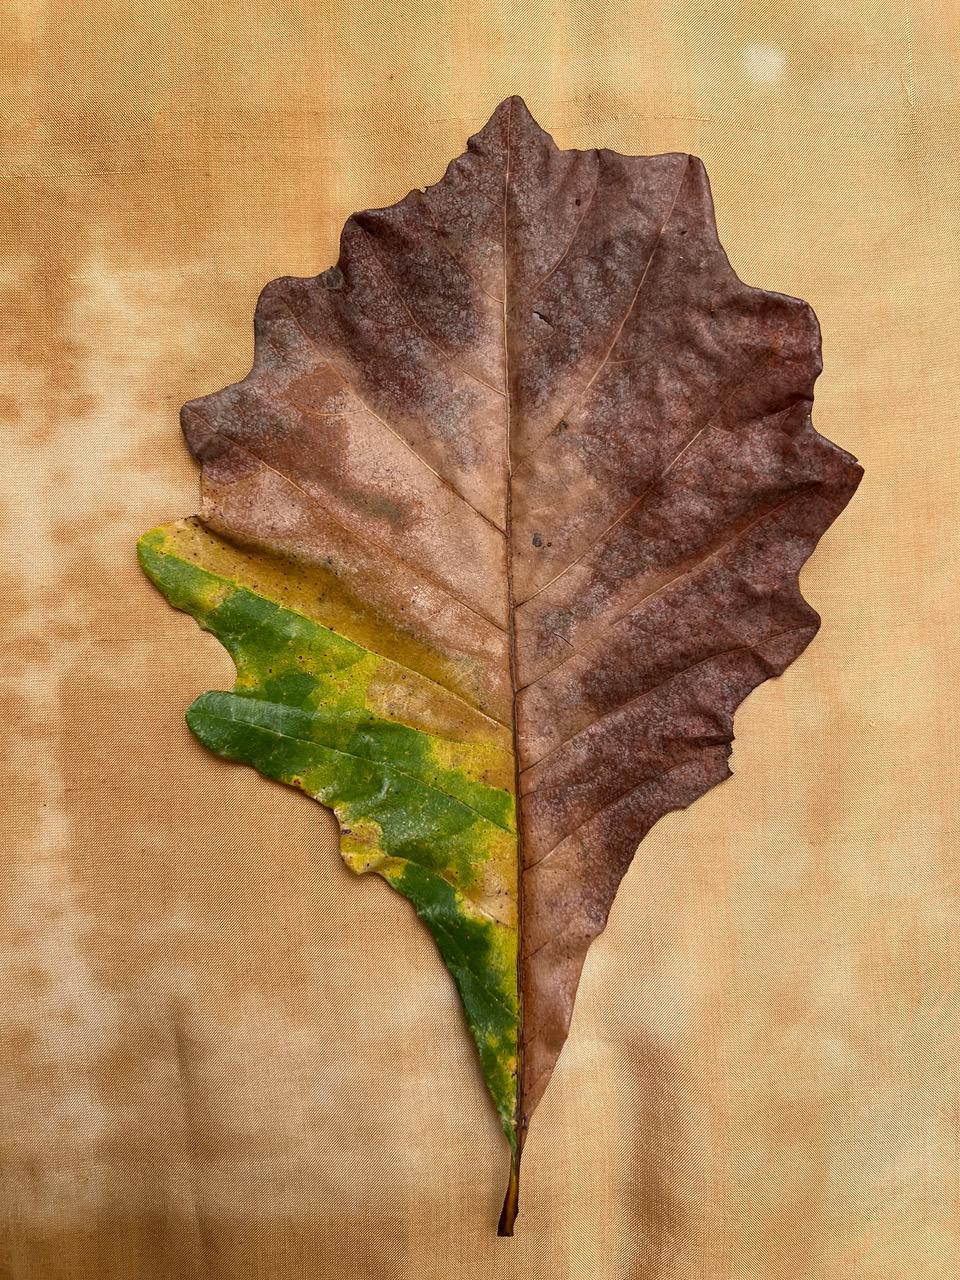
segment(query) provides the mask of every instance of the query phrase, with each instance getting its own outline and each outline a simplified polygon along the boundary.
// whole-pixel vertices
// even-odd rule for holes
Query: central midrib
[[[517,668],[512,541],[512,398],[510,376],[508,315],[509,311],[509,278],[508,213],[511,155],[513,99],[508,104],[505,153],[503,195],[502,248],[503,261],[502,310],[504,369],[506,475],[505,534],[508,604],[508,651],[511,686],[511,735],[514,765],[514,773],[517,876],[517,989],[518,1011],[517,1044],[517,1085],[514,1123],[517,1164],[522,1144],[523,1022],[524,1018],[522,973],[523,919],[523,828],[520,809],[520,768],[517,735],[517,702],[519,683]]]

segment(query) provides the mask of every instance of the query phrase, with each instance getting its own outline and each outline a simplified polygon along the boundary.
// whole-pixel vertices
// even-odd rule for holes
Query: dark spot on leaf
[[[545,612],[541,620],[542,631],[547,635],[557,634],[568,630],[572,619],[569,610],[560,608]]]
[[[533,546],[539,548],[543,546],[543,538],[539,532],[535,532],[532,537],[532,542]]]
[[[342,288],[344,283],[344,277],[342,272],[338,267],[334,266],[322,272],[319,277],[319,281],[324,289],[338,290]]]

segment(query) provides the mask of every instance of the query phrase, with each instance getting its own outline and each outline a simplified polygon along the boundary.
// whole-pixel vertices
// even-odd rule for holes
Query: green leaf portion
[[[143,570],[174,606],[187,612],[224,644],[238,669],[234,692],[205,692],[188,708],[187,723],[202,743],[221,756],[252,765],[265,776],[296,786],[334,810],[341,824],[341,855],[354,872],[377,872],[410,901],[431,932],[456,983],[494,1102],[511,1146],[515,1143],[519,1008],[517,976],[517,850],[512,757],[499,727],[464,705],[451,692],[266,595],[262,584],[270,575],[249,573],[249,559],[189,520],[151,531],[138,544]]]

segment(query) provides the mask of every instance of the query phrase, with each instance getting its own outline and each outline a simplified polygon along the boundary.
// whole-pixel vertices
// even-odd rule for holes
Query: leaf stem
[[[510,1176],[498,1226],[498,1237],[512,1237],[514,1232],[514,1225],[518,1210],[519,1190],[520,1152],[519,1148],[514,1154],[511,1161]]]

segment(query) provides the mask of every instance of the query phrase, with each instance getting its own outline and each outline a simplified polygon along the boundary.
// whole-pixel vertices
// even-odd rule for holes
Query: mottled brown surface
[[[517,96],[504,101],[439,182],[389,208],[355,214],[344,227],[338,264],[318,277],[273,281],[257,303],[255,365],[246,380],[185,407],[182,423],[193,454],[203,463],[203,521],[223,535],[269,553],[284,553],[331,575],[373,614],[381,632],[415,642],[420,652],[470,657],[471,678],[452,687],[487,714],[513,727],[518,763],[522,881],[520,1143],[567,1036],[582,965],[638,843],[666,812],[686,806],[727,776],[735,708],[758,683],[783,671],[815,635],[820,619],[798,592],[798,570],[860,481],[855,460],[814,432],[809,413],[821,357],[818,323],[806,303],[743,285],[720,247],[704,165],[687,154],[629,158],[608,150],[560,151]]]
[[[956,1171],[960,1163],[960,793],[952,742],[960,706],[956,582],[960,553],[960,460],[956,403],[960,338],[959,10],[941,0],[834,0],[776,6],[755,0],[367,4],[11,0],[0,28],[0,64],[9,87],[0,127],[5,159],[3,441],[4,830],[0,902],[0,1269],[15,1280],[697,1280],[942,1280],[960,1272]],[[137,567],[132,546],[142,530],[197,506],[197,469],[175,426],[179,405],[248,371],[253,307],[264,281],[333,263],[345,217],[437,180],[473,128],[516,91],[565,147],[699,154],[709,170],[723,242],[741,278],[810,300],[822,325],[826,370],[817,383],[816,425],[864,461],[865,481],[801,573],[802,592],[825,620],[815,644],[739,709],[732,778],[648,834],[583,969],[571,1034],[530,1130],[521,1229],[511,1242],[491,1234],[504,1189],[501,1140],[443,962],[399,895],[347,872],[313,804],[206,753],[182,724],[184,701],[233,677],[223,649],[162,603]]]

